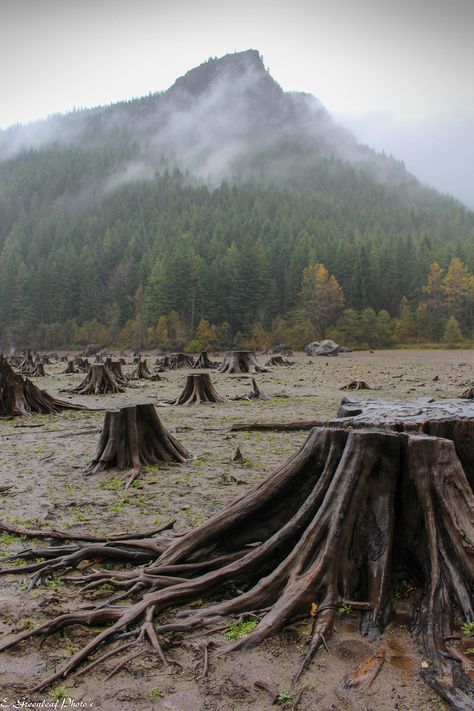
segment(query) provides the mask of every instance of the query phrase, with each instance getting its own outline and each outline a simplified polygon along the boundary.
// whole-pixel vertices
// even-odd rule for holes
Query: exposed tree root
[[[4,641],[0,649],[6,649],[30,637],[49,634],[71,624],[108,625],[36,689],[42,689],[70,673],[106,642],[128,629],[138,642],[148,638],[153,647],[163,633],[193,632],[227,616],[257,615],[261,620],[249,635],[222,649],[223,653],[254,646],[296,618],[314,617],[313,633],[296,680],[329,637],[340,604],[350,604],[361,611],[361,630],[370,635],[380,634],[390,617],[394,571],[415,582],[420,595],[414,612],[414,632],[419,638],[429,664],[425,679],[458,710],[473,709],[474,684],[446,644],[459,621],[474,620],[474,499],[452,440],[392,431],[336,428],[314,428],[299,451],[260,484],[198,528],[181,537],[169,538],[169,545],[149,539],[90,546],[88,555],[122,554],[122,561],[141,556],[145,567],[115,571],[99,570],[80,578],[89,591],[105,581],[120,594],[106,606],[64,615]],[[183,611],[167,622],[154,626],[152,621],[167,609],[184,606],[204,597],[210,605]],[[78,545],[70,555],[63,552],[62,568],[77,565]],[[51,559],[37,563],[35,574],[51,567]],[[135,600],[132,604],[116,605],[125,592]]]

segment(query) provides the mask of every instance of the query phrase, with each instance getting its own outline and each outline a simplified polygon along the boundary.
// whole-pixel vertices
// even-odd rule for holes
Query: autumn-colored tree
[[[207,351],[215,348],[217,340],[217,328],[206,319],[201,319],[197,327],[193,338],[186,347],[187,352],[192,352]]]
[[[300,296],[302,308],[306,316],[310,321],[314,331],[314,336],[320,338],[324,337],[327,328],[336,321],[344,308],[345,300],[343,289],[335,278],[322,263],[317,263],[304,269],[303,272]]]
[[[450,316],[446,324],[443,340],[448,346],[454,346],[460,343],[463,339],[461,329],[458,321],[454,316]]]
[[[401,301],[400,308],[399,318],[396,319],[394,331],[394,340],[398,343],[404,343],[413,342],[416,338],[417,333],[416,330],[416,320],[412,309],[406,297],[403,297]]]
[[[474,277],[462,260],[454,256],[442,281],[442,289],[446,312],[450,316],[454,316],[459,323],[461,328],[466,330],[471,334],[474,329]]]
[[[168,327],[168,318],[165,316],[160,316],[157,322],[156,327],[156,334],[157,344],[159,349],[167,350],[170,346],[170,341]]]
[[[271,344],[271,337],[267,330],[264,327],[261,322],[257,322],[251,326],[249,335],[244,340],[244,347],[251,349],[267,349]]]

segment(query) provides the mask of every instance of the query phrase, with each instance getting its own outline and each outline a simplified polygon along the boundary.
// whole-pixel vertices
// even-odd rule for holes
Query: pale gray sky
[[[176,78],[209,57],[252,48],[259,49],[274,78],[287,90],[302,90],[315,94],[338,120],[353,130],[360,139],[403,160],[416,175],[442,190],[454,193],[474,207],[474,181],[471,167],[474,163],[474,0],[343,0],[205,0],[0,0],[0,127],[31,121],[52,113],[117,101],[168,88]]]

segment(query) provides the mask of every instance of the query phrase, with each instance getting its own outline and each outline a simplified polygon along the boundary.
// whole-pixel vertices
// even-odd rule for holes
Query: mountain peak
[[[192,69],[176,80],[174,84],[166,93],[182,93],[195,97],[203,94],[220,81],[241,83],[243,79],[256,88],[282,92],[280,88],[265,68],[262,57],[258,50],[252,49],[243,51],[231,53],[219,58],[211,57],[205,62],[197,67]]]

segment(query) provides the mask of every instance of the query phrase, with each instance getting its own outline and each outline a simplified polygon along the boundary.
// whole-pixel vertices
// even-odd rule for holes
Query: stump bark
[[[178,405],[196,405],[204,403],[222,403],[226,402],[226,398],[220,395],[216,390],[210,378],[210,375],[206,373],[201,373],[197,374],[191,374],[187,376],[185,387],[176,400],[168,402],[169,404]]]
[[[202,351],[197,359],[194,363],[192,367],[194,369],[214,369],[219,367],[219,364],[210,360],[207,351]]]
[[[45,391],[40,389],[30,381],[14,371],[0,353],[0,417],[6,417],[39,414],[48,414],[60,412],[66,409],[82,410],[87,408],[83,406],[56,399]]]
[[[89,368],[87,375],[81,383],[75,387],[70,389],[68,392],[80,394],[94,394],[117,393],[121,393],[125,392],[124,388],[119,385],[111,371],[102,363],[93,363]]]
[[[230,351],[225,352],[223,360],[217,372],[229,374],[246,373],[255,374],[253,373],[269,372],[270,368],[261,365],[257,360],[254,351]]]
[[[160,376],[156,373],[154,374],[149,370],[146,358],[143,360],[139,359],[136,365],[136,367],[131,374],[130,377],[131,380],[137,380],[144,379],[148,380],[157,381],[161,380]]]
[[[173,370],[184,368],[192,368],[194,364],[194,360],[192,356],[185,353],[180,352],[168,354],[160,358],[157,358],[156,363],[157,368],[163,368]]]
[[[79,366],[75,364],[76,363],[72,360],[68,360],[67,363],[66,369],[61,373],[64,374],[76,374],[81,372]]]
[[[96,453],[87,472],[93,474],[111,468],[120,470],[131,469],[138,473],[145,466],[152,466],[159,463],[184,462],[192,457],[180,442],[169,433],[162,423],[153,404],[141,404],[106,412],[102,433],[98,444]]]
[[[67,675],[102,645],[127,629],[139,642],[147,638],[158,651],[162,635],[192,633],[227,616],[250,614],[259,621],[252,633],[221,650],[227,652],[252,647],[298,618],[313,619],[313,630],[301,665],[295,672],[295,684],[318,649],[328,641],[339,607],[349,605],[361,614],[361,632],[378,636],[388,623],[395,602],[394,587],[402,579],[410,581],[415,589],[412,632],[420,642],[428,668],[422,672],[427,682],[458,711],[473,709],[474,684],[453,645],[449,645],[461,623],[474,620],[474,498],[453,442],[441,437],[379,429],[356,429],[334,426],[313,429],[299,451],[265,480],[197,528],[178,538],[135,540],[131,542],[72,546],[69,555],[63,546],[49,551],[47,560],[0,571],[4,573],[34,572],[33,583],[55,571],[77,566],[80,561],[96,555],[111,559],[150,561],[145,568],[111,570],[106,568],[78,578],[89,590],[106,582],[119,593],[104,606],[64,614],[4,641],[1,650],[36,635],[47,635],[73,624],[108,625],[34,690],[39,690]],[[207,599],[208,606],[188,609],[160,623],[159,616],[168,609]],[[17,554],[24,559],[36,561],[38,549]],[[128,595],[135,600],[130,605],[115,604]],[[103,658],[123,649],[121,644]]]
[[[122,364],[120,360],[113,360],[109,357],[107,357],[104,364],[107,369],[111,372],[114,378],[118,385],[125,387],[127,384],[127,379],[122,370]]]
[[[32,371],[28,373],[29,378],[30,377],[47,377],[48,374],[45,371],[43,362],[36,360]]]
[[[271,368],[273,367],[282,366],[280,367],[286,366],[290,366],[294,365],[294,361],[289,360],[280,355],[275,355],[270,358],[264,365]]]

